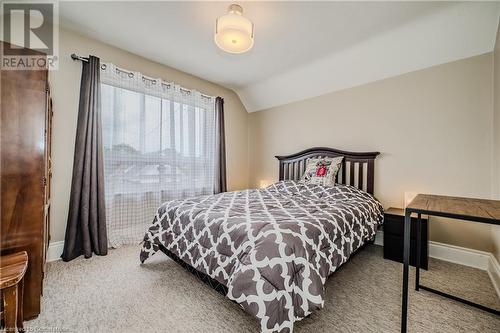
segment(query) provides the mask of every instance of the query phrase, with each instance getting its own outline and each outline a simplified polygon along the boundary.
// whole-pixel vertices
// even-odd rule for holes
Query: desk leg
[[[18,285],[16,284],[2,290],[3,294],[4,312],[4,323],[6,332],[16,332],[16,322],[18,314]]]
[[[419,212],[417,220],[417,235],[416,256],[417,254],[416,261],[416,269],[415,290],[419,292],[419,285],[420,287],[419,281],[420,277],[421,251],[421,231],[422,227],[421,226],[422,222],[421,218],[421,214]]]
[[[404,236],[404,240],[403,271],[403,278],[402,301],[402,307],[401,328],[401,332],[406,333],[407,329],[407,320],[408,298],[408,282],[409,268],[410,246],[411,216],[411,214],[407,209],[405,212]]]
[[[18,332],[25,332],[23,324],[24,320],[23,307],[24,287],[24,278],[25,280],[24,276],[18,284],[18,310],[16,326],[17,325]]]

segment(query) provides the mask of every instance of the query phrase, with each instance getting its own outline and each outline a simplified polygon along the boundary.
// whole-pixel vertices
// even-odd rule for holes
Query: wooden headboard
[[[344,156],[341,168],[337,175],[336,182],[341,184],[352,185],[373,195],[374,187],[374,164],[375,158],[381,153],[377,152],[349,152],[331,148],[321,147],[315,147],[291,155],[283,156],[275,156],[279,161],[279,180],[299,180],[306,168],[306,162],[308,158],[329,157],[333,157]]]

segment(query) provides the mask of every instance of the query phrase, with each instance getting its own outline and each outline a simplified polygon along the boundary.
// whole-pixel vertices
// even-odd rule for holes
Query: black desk
[[[481,223],[500,225],[500,201],[495,200],[475,199],[443,196],[433,195],[419,194],[414,199],[406,208],[405,213],[404,235],[403,276],[402,305],[401,332],[405,333],[407,329],[408,289],[409,262],[410,246],[410,232],[411,214],[416,212],[419,223],[422,214],[458,219]],[[421,285],[419,281],[420,275],[420,256],[417,256],[415,288],[418,292],[420,288],[437,294],[495,314],[500,315],[500,311],[486,307],[458,297]],[[417,253],[420,253],[421,222],[417,225]]]

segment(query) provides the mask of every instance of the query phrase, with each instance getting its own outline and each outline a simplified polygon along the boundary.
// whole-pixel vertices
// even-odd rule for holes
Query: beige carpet
[[[38,318],[27,323],[29,330],[40,332],[258,332],[259,324],[235,304],[205,285],[160,252],[143,266],[138,263],[139,247],[133,246],[112,250],[107,257],[95,257],[89,260],[78,259],[68,263],[60,262],[50,263],[45,283],[42,313]],[[371,246],[361,251],[327,281],[325,308],[296,324],[295,332],[398,332],[400,328],[400,304],[402,265],[382,258],[382,247]],[[412,288],[410,294],[409,332],[500,332],[500,317],[478,310],[424,291],[416,292]],[[500,308],[500,303],[486,272],[458,265],[432,260],[430,264],[430,271],[423,273],[423,284],[446,289],[488,305]]]

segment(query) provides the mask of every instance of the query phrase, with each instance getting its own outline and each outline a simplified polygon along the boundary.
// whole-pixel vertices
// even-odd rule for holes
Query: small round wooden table
[[[5,327],[7,332],[16,332],[16,327],[18,331],[23,331],[23,293],[24,275],[27,269],[28,261],[28,256],[25,250],[24,251],[0,257],[0,285],[3,302],[3,316]]]

